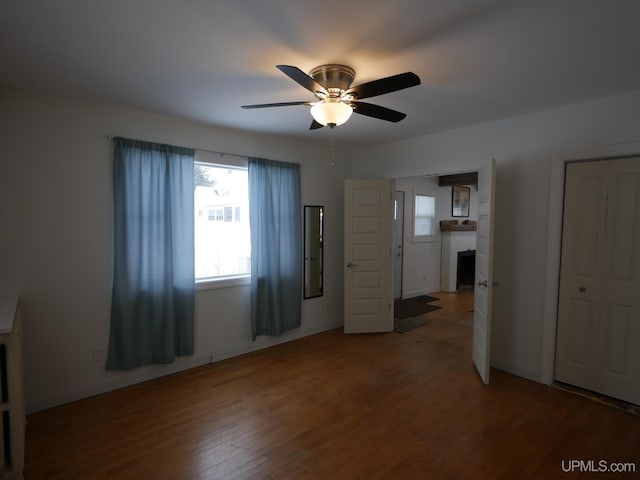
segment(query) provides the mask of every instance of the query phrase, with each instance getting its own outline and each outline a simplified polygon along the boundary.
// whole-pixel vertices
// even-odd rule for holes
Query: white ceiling
[[[396,124],[357,115],[336,130],[336,140],[349,145],[368,145],[417,136],[486,121],[640,89],[640,0],[370,0],[366,1],[252,0],[2,0],[0,7],[0,85],[119,103],[238,129],[326,141],[327,129],[308,131],[311,118],[307,107],[301,106],[254,110],[241,110],[243,104],[313,100],[313,95],[274,68],[278,64],[295,65],[307,72],[321,63],[344,63],[356,69],[356,84],[411,70],[421,77],[423,85],[367,100],[408,114],[406,119]]]

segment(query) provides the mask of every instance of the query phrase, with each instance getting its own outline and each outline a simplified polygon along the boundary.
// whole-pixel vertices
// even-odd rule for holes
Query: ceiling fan
[[[326,64],[313,68],[308,75],[297,67],[286,65],[276,65],[278,69],[300,85],[313,93],[316,97],[316,101],[303,101],[248,105],[241,106],[246,109],[301,105],[310,106],[313,120],[309,129],[313,130],[327,126],[333,128],[346,122],[353,112],[367,116],[392,122],[398,122],[405,118],[406,114],[384,107],[360,101],[362,99],[378,96],[421,84],[420,78],[414,72],[407,72],[375,80],[351,87],[355,74],[355,70],[348,66],[337,64]]]

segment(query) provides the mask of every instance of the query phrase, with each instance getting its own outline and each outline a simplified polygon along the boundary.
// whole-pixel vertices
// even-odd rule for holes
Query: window
[[[434,239],[435,229],[435,197],[430,195],[415,194],[414,217],[414,241],[430,241]]]
[[[194,185],[195,251],[195,273],[196,281],[213,280],[237,276],[245,276],[250,274],[250,246],[248,186],[248,172],[246,166],[213,164],[197,161],[194,168],[195,181]]]

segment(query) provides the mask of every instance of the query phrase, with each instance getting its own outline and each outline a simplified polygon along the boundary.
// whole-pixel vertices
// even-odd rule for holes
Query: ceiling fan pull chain
[[[331,161],[331,166],[335,168],[335,152],[334,154],[335,147],[334,132],[334,128],[330,126],[329,133],[329,141],[330,139],[329,146]]]

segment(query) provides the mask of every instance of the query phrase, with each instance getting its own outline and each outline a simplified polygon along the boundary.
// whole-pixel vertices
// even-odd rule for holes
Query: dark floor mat
[[[418,299],[419,297],[403,300],[394,303],[394,317],[401,319],[418,316],[434,310],[440,309],[441,307],[429,304]]]

